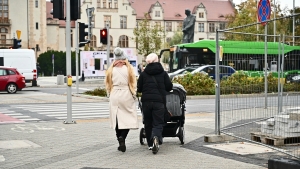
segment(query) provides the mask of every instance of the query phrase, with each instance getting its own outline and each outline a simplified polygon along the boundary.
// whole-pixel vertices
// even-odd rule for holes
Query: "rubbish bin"
[[[64,85],[64,75],[57,75],[57,85]]]

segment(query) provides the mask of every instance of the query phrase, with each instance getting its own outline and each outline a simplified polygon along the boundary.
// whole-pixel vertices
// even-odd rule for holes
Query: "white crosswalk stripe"
[[[86,119],[101,118],[105,118],[109,117],[109,103],[107,102],[102,102],[98,103],[72,103],[72,118],[75,119]],[[67,117],[67,104],[27,104],[25,105],[14,105],[10,107],[26,110],[40,115],[42,115],[53,118],[65,120]],[[10,116],[17,118],[21,120],[26,121],[27,115],[28,114],[24,115],[20,113],[10,112],[12,115]],[[141,115],[141,111],[140,111],[137,106],[137,111],[138,115]],[[9,112],[6,112],[7,113],[3,113],[8,115]],[[19,118],[17,117],[20,116]],[[42,120],[44,119],[39,119]]]
[[[24,121],[28,122],[31,121],[39,121],[42,119],[35,118],[29,117],[31,116],[23,115],[22,113],[18,113],[14,111],[6,109],[2,109],[1,107],[0,112],[1,113],[8,116]]]

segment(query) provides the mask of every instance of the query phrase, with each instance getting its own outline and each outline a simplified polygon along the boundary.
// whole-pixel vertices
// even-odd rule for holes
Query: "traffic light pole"
[[[107,70],[109,68],[110,64],[110,39],[109,28],[109,24],[108,21],[106,25],[107,33]]]
[[[66,75],[67,75],[66,79],[67,83],[67,119],[63,122],[66,124],[70,124],[75,123],[72,119],[72,99],[71,94],[72,90],[72,86],[69,82],[69,78],[72,78],[71,73],[71,38],[70,19],[70,1],[72,0],[67,0],[65,1],[66,5],[66,64],[67,70]]]
[[[75,24],[75,35],[76,47],[75,51],[76,53],[75,58],[76,56],[76,93],[79,93],[78,88],[78,68],[79,70],[78,65],[78,57],[79,47],[78,32],[78,22],[76,19]]]

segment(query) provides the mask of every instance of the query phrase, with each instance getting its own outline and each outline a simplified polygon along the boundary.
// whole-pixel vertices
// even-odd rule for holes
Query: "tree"
[[[145,56],[146,56],[151,53],[158,53],[159,49],[160,50],[164,40],[165,36],[165,32],[163,27],[156,25],[151,25],[148,14],[146,13],[143,20],[138,22],[138,27],[134,28],[133,33],[135,37],[131,38],[136,44],[137,42],[137,48],[138,54]]]
[[[182,43],[183,33],[184,32],[178,31],[177,32],[176,31],[170,41],[165,43],[163,47],[164,48],[170,48],[168,47],[172,46]],[[170,54],[171,53],[165,52],[163,54],[163,60],[162,58],[163,63],[167,63],[169,62]]]
[[[39,64],[41,68],[41,72],[43,72],[45,76],[51,76],[53,71],[52,56],[53,54],[54,56],[54,73],[57,74],[61,73],[65,75],[66,75],[66,53],[61,51],[57,51],[49,50],[51,51],[47,51],[39,55],[37,62],[39,62]],[[75,52],[71,52],[71,61],[72,75],[75,76],[76,74],[76,63]],[[79,67],[79,71],[80,69],[80,62],[78,63]],[[78,55],[79,59],[80,61],[80,55]]]
[[[171,39],[169,43],[170,46],[177,45],[177,44],[181,44],[182,42],[183,36],[183,32],[182,31],[179,31],[175,32],[175,33]]]
[[[233,28],[246,25],[248,24],[252,24],[258,22],[257,17],[257,4],[256,0],[246,0],[248,1],[241,2],[237,7],[235,10],[234,14],[230,15],[228,15],[225,17],[228,22],[227,28]],[[260,34],[264,34],[264,29],[265,27],[260,24],[258,26],[255,24],[252,26],[242,27],[238,29],[232,30],[232,31],[248,33]],[[228,40],[233,40],[254,41],[258,38],[254,35],[234,34],[229,33],[225,33],[225,38]],[[285,19],[281,19],[276,21],[276,34],[283,34],[286,30],[287,21]],[[286,16],[285,8],[283,11],[278,3],[275,5],[276,9],[276,18]],[[271,25],[273,25],[274,21],[272,21],[268,23],[268,30],[269,34],[273,34],[275,28]],[[271,19],[273,19],[274,15],[273,10],[271,10],[270,20]],[[259,40],[263,40],[263,36],[261,36]],[[273,8],[274,4],[271,4],[271,8]]]

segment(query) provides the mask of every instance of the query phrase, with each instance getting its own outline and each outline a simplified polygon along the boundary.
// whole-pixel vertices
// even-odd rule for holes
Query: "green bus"
[[[252,77],[257,76],[264,76],[265,50],[265,42],[255,41],[228,41],[224,40],[219,42],[220,49],[223,60],[218,64],[223,65],[231,66],[238,71],[242,71]],[[166,49],[161,50],[160,57],[163,55],[169,55],[169,72],[173,72],[179,69],[190,66],[215,65],[216,41],[214,40],[201,40],[196,42],[192,43],[179,44]],[[281,58],[284,53],[284,74],[285,77],[290,74],[296,74],[300,75],[300,46],[292,46],[285,44],[277,42],[267,42],[267,58],[268,66],[267,68],[268,72],[274,72],[276,77],[279,66],[278,57],[280,53],[280,58]],[[283,59],[279,59],[280,63],[282,63]]]

